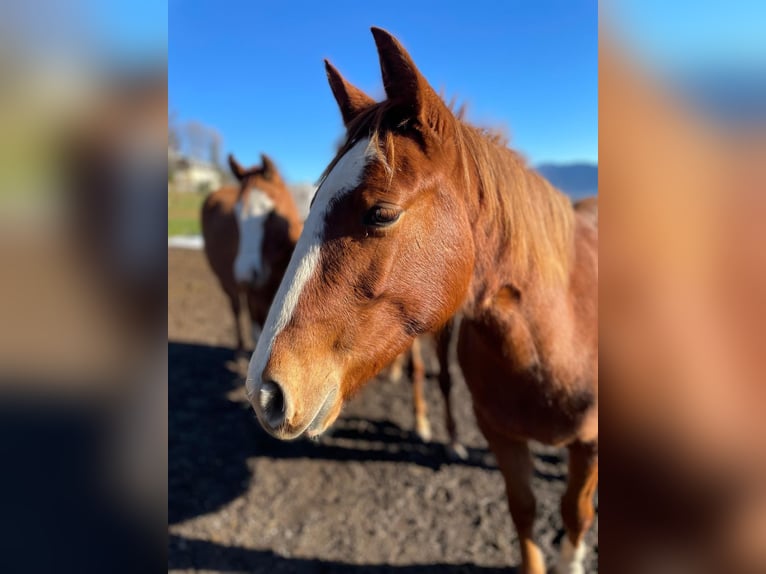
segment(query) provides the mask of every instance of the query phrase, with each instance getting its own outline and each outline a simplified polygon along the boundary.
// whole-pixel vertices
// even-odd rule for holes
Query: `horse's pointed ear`
[[[228,155],[228,160],[230,168],[233,174],[238,180],[242,180],[246,176],[246,171],[237,161],[234,157],[232,153]]]
[[[261,153],[262,168],[261,166],[263,176],[267,179],[275,179],[278,175],[278,171],[274,162],[265,153]]]
[[[389,99],[404,104],[413,115],[420,116],[429,102],[439,100],[437,95],[417,68],[411,57],[395,37],[381,28],[373,27],[371,29],[378,51],[383,82],[386,94]]]
[[[324,59],[328,79],[332,92],[339,106],[345,126],[348,126],[355,117],[362,111],[375,104],[375,100],[359,89],[347,82],[338,71],[327,59]]]

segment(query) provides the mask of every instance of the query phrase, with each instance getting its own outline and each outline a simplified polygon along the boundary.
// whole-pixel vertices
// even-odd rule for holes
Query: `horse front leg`
[[[583,539],[593,520],[594,514],[593,498],[598,482],[598,452],[597,441],[588,443],[576,442],[569,446],[569,474],[566,492],[561,499],[561,511],[566,533],[561,545],[558,563],[555,570],[556,574],[584,574],[583,562],[586,550]]]
[[[457,428],[453,414],[451,397],[452,379],[450,368],[450,348],[452,343],[454,330],[454,319],[450,319],[436,336],[436,349],[440,369],[439,376],[439,384],[442,395],[445,412],[445,423],[449,436],[448,455],[452,458],[463,460],[468,459],[468,454],[464,446],[459,443],[457,436]]]
[[[513,440],[495,433],[480,421],[477,415],[477,421],[490,446],[495,455],[500,469],[505,481],[509,510],[518,535],[521,557],[521,563],[518,569],[519,574],[546,574],[544,555],[533,539],[533,530],[536,513],[536,501],[531,485],[533,470],[533,464],[528,445],[526,441]]]
[[[225,287],[225,291],[228,298],[232,314],[235,337],[237,342],[235,352],[237,357],[245,355],[245,348],[240,321],[241,303],[239,290],[235,285],[230,287]]]
[[[249,286],[247,287],[247,296],[248,308],[251,325],[251,336],[253,347],[257,346],[258,340],[262,332],[262,327],[265,323],[269,308],[267,303],[261,293]]]
[[[431,429],[427,414],[427,404],[424,396],[425,366],[422,355],[421,337],[416,337],[411,347],[412,367],[413,401],[417,435],[425,442],[430,442],[432,436]]]
[[[399,354],[390,365],[388,369],[388,378],[391,383],[398,383],[401,379],[403,374],[404,366],[405,362],[407,358],[407,352],[402,352],[404,353]]]

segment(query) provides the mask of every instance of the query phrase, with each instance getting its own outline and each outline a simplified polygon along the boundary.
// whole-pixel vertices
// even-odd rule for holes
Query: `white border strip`
[[[168,237],[168,248],[174,248],[198,250],[204,249],[204,241],[202,235],[196,235],[188,236],[180,235],[178,236],[174,236]]]

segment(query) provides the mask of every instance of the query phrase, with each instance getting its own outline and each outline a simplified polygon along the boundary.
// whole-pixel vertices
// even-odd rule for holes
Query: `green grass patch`
[[[169,218],[168,225],[168,236],[189,235],[197,235],[201,234],[200,223],[198,219],[180,219],[170,220]]]
[[[180,192],[168,190],[168,236],[181,235],[193,235],[201,233],[200,220],[200,212],[202,204],[207,196],[207,194],[195,192]]]

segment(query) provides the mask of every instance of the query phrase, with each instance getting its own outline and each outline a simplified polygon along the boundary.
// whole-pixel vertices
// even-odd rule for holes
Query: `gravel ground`
[[[169,466],[169,572],[356,573],[488,573],[513,571],[519,560],[514,533],[505,502],[503,479],[472,416],[469,393],[460,379],[453,390],[460,437],[470,454],[468,461],[453,463],[444,454],[445,432],[439,388],[431,372],[426,391],[435,442],[422,444],[413,431],[411,388],[406,378],[396,384],[382,379],[371,383],[348,404],[330,432],[316,441],[280,442],[263,433],[244,398],[242,374],[247,364],[235,359],[233,328],[226,301],[199,250],[168,249]],[[563,532],[558,507],[566,478],[565,451],[535,444],[535,490],[538,500],[537,539],[551,565]],[[598,518],[588,535],[587,572],[597,572]]]

